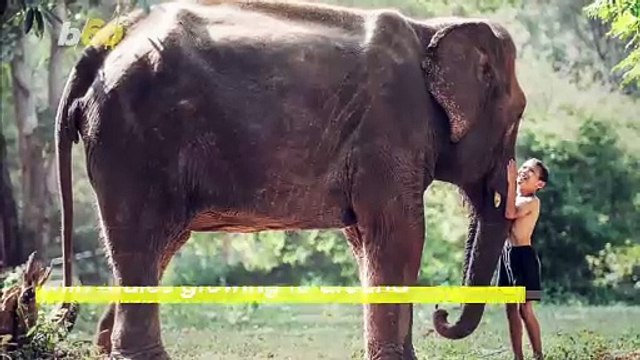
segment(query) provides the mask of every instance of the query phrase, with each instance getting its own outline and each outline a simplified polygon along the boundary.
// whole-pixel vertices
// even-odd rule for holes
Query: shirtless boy
[[[517,171],[515,161],[511,159],[507,167],[508,181],[508,188],[505,217],[513,221],[500,261],[499,286],[524,286],[526,290],[526,302],[522,304],[506,304],[506,310],[509,323],[510,337],[515,359],[519,360],[524,359],[522,346],[523,320],[527,331],[535,358],[542,359],[542,349],[540,329],[539,324],[533,310],[532,301],[539,301],[541,297],[540,262],[536,252],[531,243],[531,237],[539,216],[540,206],[540,199],[535,195],[537,191],[543,188],[548,180],[548,170],[540,160],[533,158],[528,160]]]

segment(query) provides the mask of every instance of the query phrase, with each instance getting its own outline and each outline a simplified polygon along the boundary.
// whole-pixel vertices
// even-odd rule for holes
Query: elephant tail
[[[63,266],[63,282],[65,287],[72,286],[72,237],[73,215],[72,181],[71,150],[73,144],[79,142],[79,130],[83,116],[81,97],[85,94],[93,82],[109,50],[87,47],[79,60],[71,71],[59,103],[56,116],[55,144],[58,173],[58,179],[62,216],[62,244]]]

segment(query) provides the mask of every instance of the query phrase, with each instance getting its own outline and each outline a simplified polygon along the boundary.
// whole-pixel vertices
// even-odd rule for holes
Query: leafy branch
[[[11,1],[5,4],[0,15],[3,21],[3,29],[5,25],[15,27],[17,26],[22,27],[24,34],[28,34],[33,30],[38,37],[43,37],[45,26],[45,19],[51,24],[55,22],[60,23],[62,22],[53,11],[55,4],[52,0],[20,0],[17,2]]]
[[[22,27],[24,34],[29,34],[33,29],[38,37],[42,37],[45,26],[45,18],[49,24],[57,23],[62,24],[61,19],[57,16],[53,10],[55,6],[55,1],[51,0],[7,0],[1,2],[0,15],[2,21],[3,33],[6,27]],[[150,10],[150,0],[117,0],[116,16],[120,14],[123,10],[131,10],[139,6],[144,9],[147,14]]]
[[[626,49],[632,49],[626,58],[613,67],[612,71],[622,71],[624,72],[622,85],[628,85],[635,82],[640,84],[640,0],[597,0],[583,9],[589,17],[611,24],[611,29],[606,35],[610,37],[614,37],[627,42]]]

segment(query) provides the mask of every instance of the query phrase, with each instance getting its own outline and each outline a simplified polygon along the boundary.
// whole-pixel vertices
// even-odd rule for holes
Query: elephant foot
[[[112,347],[111,340],[111,329],[108,329],[104,331],[99,333],[96,337],[94,341],[94,343],[98,349],[99,349],[101,354],[110,354],[111,352]]]
[[[401,359],[406,360],[417,360],[417,355],[416,357],[415,351],[412,344],[406,345],[406,343],[404,347],[403,358]]]
[[[127,350],[113,350],[110,355],[109,360],[171,360],[168,354],[162,345],[155,345],[147,349],[133,351]]]
[[[369,342],[367,348],[367,360],[404,360],[404,349],[402,345],[394,343],[387,343]]]

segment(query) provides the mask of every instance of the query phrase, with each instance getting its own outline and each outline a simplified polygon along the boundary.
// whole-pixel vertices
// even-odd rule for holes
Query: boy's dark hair
[[[536,158],[532,158],[528,160],[531,161],[540,169],[540,174],[539,178],[540,180],[546,182],[544,183],[548,183],[549,173],[548,169],[541,160],[540,160]]]

